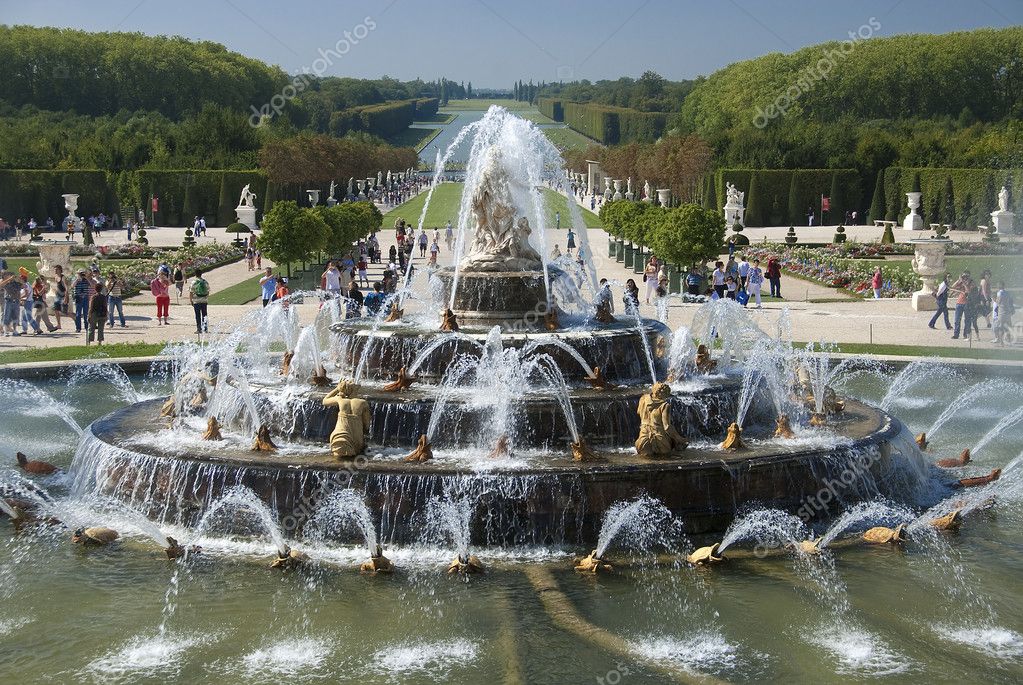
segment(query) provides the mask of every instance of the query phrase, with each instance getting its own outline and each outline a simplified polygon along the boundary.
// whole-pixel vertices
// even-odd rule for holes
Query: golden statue
[[[716,371],[717,361],[712,359],[709,349],[705,344],[700,344],[697,349],[695,360],[696,369],[700,373],[708,374]]]
[[[725,557],[720,554],[718,550],[720,543],[714,543],[713,545],[702,547],[697,549],[686,557],[687,562],[693,565],[707,565],[724,561]]]
[[[453,575],[467,576],[471,574],[484,574],[484,568],[481,561],[474,555],[469,555],[465,556],[459,555],[450,563],[446,574]]]
[[[446,331],[456,332],[460,329],[454,312],[450,308],[445,310],[442,314],[441,330]]]
[[[602,558],[598,556],[596,548],[588,556],[578,561],[575,565],[575,571],[582,573],[590,573],[594,574],[601,573],[609,573],[613,571],[613,566],[605,562]]]
[[[512,457],[512,453],[509,436],[506,434],[502,434],[497,439],[495,446],[488,455],[488,458],[493,459],[504,459]]]
[[[593,389],[602,390],[614,389],[616,385],[606,380],[604,377],[601,367],[595,366],[592,370],[592,376],[586,376],[585,379]]]
[[[927,439],[926,432],[922,432],[916,436],[915,441],[918,446],[922,451],[926,451],[928,447],[929,443]]]
[[[905,529],[905,524],[900,524],[895,528],[880,526],[874,527],[869,529],[863,533],[863,540],[870,544],[892,544],[901,543],[906,540]]]
[[[669,385],[659,382],[654,384],[649,392],[641,397],[637,410],[641,423],[639,435],[635,445],[638,456],[646,457],[667,456],[676,451],[685,449],[689,443],[672,426],[668,401],[671,394]]]
[[[951,512],[940,517],[934,519],[930,521],[931,526],[939,530],[949,531],[953,532],[958,531],[962,523],[962,508],[957,508]]]
[[[259,426],[253,442],[252,451],[263,452],[272,452],[276,451],[277,447],[273,441],[268,426],[264,424]]]
[[[571,443],[571,450],[574,462],[600,462],[606,459],[595,452],[581,439],[577,442]]]
[[[327,394],[322,401],[323,406],[337,406],[338,415],[334,430],[330,434],[329,442],[332,456],[339,458],[351,458],[363,452],[365,448],[365,434],[369,430],[371,417],[368,401],[354,397],[355,384],[350,381],[342,379],[334,390]]]
[[[405,365],[399,371],[396,380],[383,386],[383,390],[389,392],[399,392],[408,388],[417,380],[417,376],[412,376],[407,373]]]
[[[394,572],[394,564],[387,558],[383,554],[381,546],[378,544],[369,560],[363,563],[360,567],[360,573],[368,575],[375,575],[379,573],[388,574]]]
[[[403,309],[399,309],[396,303],[392,303],[389,310],[388,316],[383,320],[389,323],[398,321],[402,319],[403,315]]]
[[[161,407],[160,417],[175,418],[176,416],[176,399],[174,394],[171,394]]]
[[[735,450],[743,450],[747,448],[741,437],[742,430],[736,422],[732,422],[727,429],[727,436],[720,446],[722,449]]]
[[[288,376],[290,371],[290,365],[294,357],[294,352],[288,351],[283,354],[282,361],[280,376]]]
[[[433,457],[432,448],[428,440],[427,435],[422,434],[417,441],[417,447],[402,460],[409,463],[419,463],[431,460]]]
[[[207,429],[203,434],[201,439],[208,441],[217,441],[222,440],[221,426],[215,416],[211,416],[208,418]]]
[[[791,439],[795,437],[795,435],[791,427],[790,420],[787,414],[780,414],[776,419],[776,429],[773,435],[778,438]]]
[[[945,468],[953,468],[966,465],[971,462],[971,452],[969,448],[965,448],[957,458],[951,458],[941,459],[936,462],[937,466]]]

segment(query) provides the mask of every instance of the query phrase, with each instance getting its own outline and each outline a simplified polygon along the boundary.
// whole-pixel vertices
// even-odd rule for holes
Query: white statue
[[[329,187],[329,193],[328,200],[335,200],[336,182],[332,180]]]
[[[250,184],[246,184],[242,189],[238,207],[255,207],[254,202],[257,196],[257,195],[250,190]]]
[[[1004,212],[1009,211],[1009,194],[1007,188],[1003,185],[998,195],[998,199],[999,211]]]
[[[726,204],[733,207],[742,207],[744,200],[744,192],[738,191],[735,185],[730,182],[726,182]]]
[[[541,257],[529,242],[531,231],[528,221],[524,216],[515,221],[515,208],[510,186],[512,182],[502,163],[502,154],[496,145],[487,150],[480,182],[473,195],[471,205],[475,221],[474,238],[467,255],[460,264],[460,269],[468,271],[532,271],[542,269]],[[524,193],[529,191],[524,187],[519,189]]]
[[[644,181],[644,192],[643,199],[648,201],[652,201],[652,190],[649,181]]]

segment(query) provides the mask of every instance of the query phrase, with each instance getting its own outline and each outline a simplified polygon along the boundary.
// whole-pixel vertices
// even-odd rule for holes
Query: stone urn
[[[61,240],[49,241],[48,240],[32,241],[31,245],[37,247],[39,251],[39,260],[36,264],[38,273],[48,278],[53,278],[55,274],[54,267],[61,265],[65,275],[70,278],[71,274],[71,257],[73,241]]]
[[[945,258],[947,246],[953,242],[946,238],[927,238],[925,239],[914,239],[909,241],[914,247],[915,254],[912,263],[913,272],[922,280],[922,286],[920,290],[912,294],[912,306],[915,311],[933,311],[937,309],[935,294],[938,279],[946,273]]]
[[[670,206],[671,196],[671,189],[657,189],[657,199],[659,206],[666,207]]]
[[[310,189],[306,191],[311,206],[315,206],[318,204],[320,191],[317,189]]]
[[[924,226],[923,218],[916,212],[920,209],[922,192],[910,192],[905,194],[907,195],[907,202],[910,212],[905,218],[903,222],[903,228],[906,230],[923,230]]]
[[[618,179],[614,179],[613,182],[614,192],[612,196],[612,200],[617,201],[623,199],[622,186],[622,180]]]

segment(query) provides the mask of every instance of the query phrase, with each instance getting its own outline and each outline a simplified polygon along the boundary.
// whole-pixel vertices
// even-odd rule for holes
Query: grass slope
[[[463,183],[443,183],[435,189],[427,214],[424,225],[428,227],[442,227],[449,219],[454,225],[457,221],[463,186]],[[382,227],[392,228],[396,219],[403,218],[408,222],[417,225],[428,193],[423,193],[383,215]],[[566,197],[552,190],[543,189],[548,205],[548,221],[551,228],[555,223],[555,213],[561,211],[561,227],[566,230],[570,222],[570,216]],[[583,222],[588,227],[601,227],[600,221],[596,214],[580,207]]]

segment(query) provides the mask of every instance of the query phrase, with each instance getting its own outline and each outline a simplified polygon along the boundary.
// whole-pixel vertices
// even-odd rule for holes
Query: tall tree
[[[290,266],[292,262],[304,261],[323,249],[332,230],[314,208],[300,208],[294,200],[275,202],[272,208],[264,217],[257,243],[257,247],[271,260],[279,265],[286,264],[289,277],[291,272]]]

